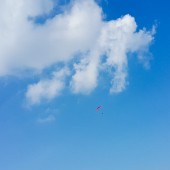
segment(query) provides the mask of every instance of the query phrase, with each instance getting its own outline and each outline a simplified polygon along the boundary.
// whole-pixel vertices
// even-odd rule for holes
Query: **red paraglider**
[[[96,109],[96,111],[102,114],[103,116],[102,107],[100,104]]]
[[[101,110],[102,106],[101,105],[97,107],[96,110],[97,111],[99,111],[100,108]]]

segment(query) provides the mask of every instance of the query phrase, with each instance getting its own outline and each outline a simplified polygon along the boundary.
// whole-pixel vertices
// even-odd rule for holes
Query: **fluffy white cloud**
[[[95,46],[91,50],[87,56],[86,54],[84,58],[79,64],[75,64],[75,68],[76,72],[71,83],[73,87],[73,92],[80,93],[78,92],[85,93],[90,93],[97,85],[97,78],[100,71],[103,71],[103,65],[106,69],[111,67],[112,72],[112,76],[110,92],[112,93],[116,93],[120,92],[125,89],[126,85],[127,70],[128,62],[128,53],[140,53],[140,56],[147,52],[149,46],[153,39],[153,31],[148,32],[144,30],[140,30],[139,32],[136,32],[137,25],[133,17],[129,15],[126,15],[123,17],[113,21],[103,22],[101,27],[101,31],[96,42]],[[106,56],[106,62],[102,62],[102,56]]]
[[[39,104],[43,98],[44,99],[50,100],[52,99],[56,96],[58,96],[63,89],[65,85],[64,80],[65,82],[65,77],[69,75],[69,70],[67,68],[63,68],[62,70],[55,72],[54,71],[51,79],[47,79],[41,80],[39,82],[28,86],[28,91],[27,89],[26,97],[30,105],[31,104]]]
[[[38,16],[50,13],[54,5],[52,0],[2,0],[0,8],[0,76],[15,74],[25,70],[38,71],[40,72],[53,65],[63,62],[66,66],[68,63],[72,73],[69,77],[70,81],[70,89],[75,93],[79,93],[88,94],[98,86],[98,77],[100,76],[100,72],[110,70],[112,75],[110,93],[120,92],[126,88],[127,71],[128,63],[128,53],[136,53],[139,59],[145,61],[145,66],[148,62],[146,54],[153,39],[154,32],[144,29],[137,31],[137,25],[133,16],[126,15],[116,20],[106,21],[103,18],[102,10],[94,0],[74,0],[71,4],[64,8],[63,13],[57,15],[52,18],[47,18],[43,24],[38,24],[34,22],[34,18]],[[33,104],[40,102],[42,98],[51,99],[58,95],[64,86],[64,79],[54,76],[50,79],[41,80],[37,83],[30,85],[26,94],[27,99]]]
[[[72,91],[75,93],[89,94],[97,85],[97,79],[99,71],[99,54],[98,52],[94,52],[92,51],[91,53],[86,55],[81,59],[80,63],[74,65],[75,74],[72,76],[72,80],[70,84],[71,86]]]
[[[43,69],[55,63],[62,61],[68,61],[74,57],[74,55],[81,51],[85,51],[90,49],[95,43],[99,33],[102,22],[101,21],[101,10],[92,0],[82,1],[75,1],[69,9],[68,9],[62,14],[57,15],[53,18],[49,18],[43,25],[36,24],[28,18],[32,17],[33,18],[38,15],[43,14],[51,9],[51,5],[50,0],[25,0],[27,1],[19,0],[5,0],[1,2],[0,17],[0,35],[1,39],[0,46],[0,75],[13,74],[15,70],[28,69]],[[47,5],[46,9],[43,8]]]

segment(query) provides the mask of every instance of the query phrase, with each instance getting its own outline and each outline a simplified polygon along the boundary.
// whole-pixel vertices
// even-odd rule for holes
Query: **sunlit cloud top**
[[[127,70],[128,64],[128,55],[134,53],[141,60],[145,59],[144,64],[148,63],[149,57],[147,58],[149,51],[149,47],[153,40],[155,31],[154,26],[149,32],[145,29],[141,29],[137,32],[137,24],[134,17],[128,14],[115,20],[106,21],[101,7],[93,0],[76,0],[67,5],[63,8],[63,12],[52,17],[47,17],[45,22],[41,24],[36,23],[34,19],[38,16],[48,14],[55,8],[52,0],[5,0],[1,2],[0,11],[0,35],[1,39],[0,44],[0,76],[12,75],[16,75],[28,70],[34,74],[40,74],[46,69],[54,67],[51,67],[62,63],[63,67],[58,70],[52,69],[49,78],[41,78],[36,82],[28,86],[26,94],[26,98],[30,104],[39,104],[44,99],[50,100],[61,94],[66,86],[72,93],[81,94],[89,94],[99,85],[98,81],[101,72],[107,72],[108,69],[113,71],[111,73],[112,77],[110,81],[110,93],[117,93],[121,92],[126,88],[128,72]]]

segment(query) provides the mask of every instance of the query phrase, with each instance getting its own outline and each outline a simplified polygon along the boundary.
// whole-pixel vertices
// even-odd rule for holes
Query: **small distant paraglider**
[[[102,108],[103,108],[101,105],[97,106],[96,111],[97,112],[98,112],[103,115],[103,111]]]

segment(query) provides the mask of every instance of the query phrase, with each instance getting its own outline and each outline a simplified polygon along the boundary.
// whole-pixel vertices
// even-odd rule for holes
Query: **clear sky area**
[[[168,0],[145,1],[128,0],[28,0],[2,0],[0,7],[0,170],[170,170],[170,33],[169,11],[170,4]],[[95,109],[100,106],[99,110]]]

